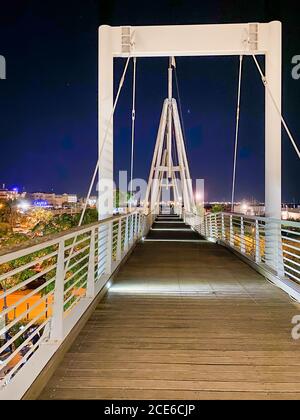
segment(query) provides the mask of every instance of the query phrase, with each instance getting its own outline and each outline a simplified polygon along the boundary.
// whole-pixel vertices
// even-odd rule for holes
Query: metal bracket
[[[258,50],[259,34],[259,23],[249,23],[248,35],[247,44],[248,42],[248,47],[250,51],[256,51]]]
[[[121,30],[121,41],[122,53],[126,54],[130,54],[134,45],[134,41],[133,38],[134,32],[132,29],[132,27],[122,27]]]

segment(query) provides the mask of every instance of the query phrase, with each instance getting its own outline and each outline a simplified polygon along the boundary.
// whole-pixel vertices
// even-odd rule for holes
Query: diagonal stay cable
[[[252,54],[254,61],[259,72],[263,83],[268,92],[276,110],[280,118],[286,132],[300,160],[300,151],[295,141],[283,116],[277,103],[271,90],[267,79],[263,72],[255,55],[253,54]]]
[[[239,72],[238,91],[237,103],[236,120],[235,142],[234,157],[233,171],[232,184],[232,194],[231,207],[231,211],[234,212],[235,189],[236,185],[236,179],[237,159],[238,145],[239,133],[240,111],[241,95],[242,75],[243,57],[241,54],[240,56]]]
[[[110,128],[112,124],[113,118],[123,85],[124,85],[125,78],[131,57],[129,53],[119,84],[118,90],[106,129],[101,148],[99,154],[99,156],[90,184],[83,208],[78,225],[79,228],[82,224],[87,207],[90,196],[94,185],[99,168],[100,164],[100,158],[103,152],[104,147],[106,143]],[[78,236],[77,234],[74,238],[72,246],[69,254],[67,263],[65,269],[65,274],[67,273],[71,259]]]
[[[135,130],[136,108],[136,65],[137,61],[135,56],[133,62],[133,82],[132,103],[132,118],[131,139],[131,157],[130,178],[130,191],[131,195],[130,200],[130,211],[132,206],[133,186],[133,182],[134,160],[134,152],[135,134]]]

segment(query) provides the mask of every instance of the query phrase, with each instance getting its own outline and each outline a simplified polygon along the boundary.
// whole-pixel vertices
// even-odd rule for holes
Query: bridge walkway
[[[128,261],[121,269],[107,295],[101,302],[65,356],[63,361],[41,394],[40,399],[281,399],[300,399],[300,342],[291,339],[292,317],[300,313],[300,306],[296,304],[283,292],[271,284],[224,247],[205,241],[173,217],[159,217],[145,242],[139,243]]]

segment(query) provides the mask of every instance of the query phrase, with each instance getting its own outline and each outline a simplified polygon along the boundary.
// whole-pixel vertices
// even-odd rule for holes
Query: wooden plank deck
[[[287,295],[267,281],[223,247],[209,243],[146,242],[138,245],[128,262],[122,267],[110,292],[99,305],[40,396],[40,399],[300,399],[300,341],[293,341],[291,335],[292,317],[300,313],[300,306],[293,303]]]

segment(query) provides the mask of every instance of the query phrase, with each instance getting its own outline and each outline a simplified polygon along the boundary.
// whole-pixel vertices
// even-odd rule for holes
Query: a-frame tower
[[[171,57],[168,72],[168,97],[164,102],[159,127],[149,178],[144,207],[146,211],[158,211],[165,190],[169,191],[168,196],[176,203],[176,207],[181,211],[183,206],[187,212],[193,211],[195,205],[191,179],[184,139],[178,109],[177,102],[173,97],[173,70],[175,66],[175,59]]]

